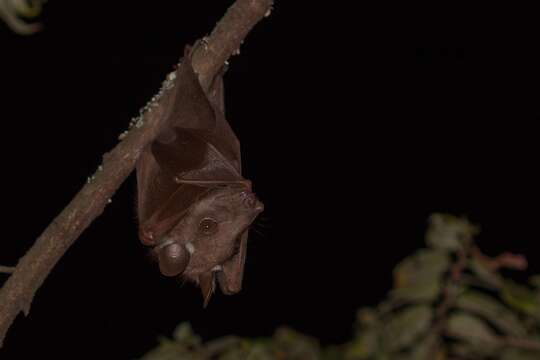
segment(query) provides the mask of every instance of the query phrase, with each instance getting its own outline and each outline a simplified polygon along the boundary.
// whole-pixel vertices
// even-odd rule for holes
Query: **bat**
[[[163,126],[156,139],[144,149],[136,165],[138,201],[139,237],[144,245],[152,247],[152,252],[158,260],[160,272],[165,276],[178,277],[194,283],[201,288],[205,308],[216,288],[216,279],[223,294],[235,294],[241,290],[249,226],[264,207],[252,191],[251,182],[241,176],[240,144],[224,116],[224,105],[222,71],[218,74],[207,92],[202,89],[191,62],[192,48],[186,45],[183,59],[175,74],[174,84],[164,112]]]

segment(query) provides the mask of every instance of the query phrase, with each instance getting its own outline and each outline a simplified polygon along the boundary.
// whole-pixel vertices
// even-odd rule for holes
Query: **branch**
[[[503,338],[503,343],[508,346],[532,351],[540,351],[540,342],[535,340],[530,339],[512,338]]]
[[[0,266],[0,273],[10,274],[14,272],[15,267],[4,266]]]
[[[462,278],[462,276],[467,264],[467,260],[470,255],[470,244],[473,239],[467,238],[458,250],[456,259],[450,270],[447,280],[442,292],[442,300],[435,310],[435,321],[430,332],[432,334],[434,334],[437,339],[439,339],[444,332],[447,325],[447,316],[457,300],[457,296],[458,294],[456,290]],[[437,340],[429,350],[425,359],[435,359],[440,345],[440,340]]]
[[[158,101],[146,107],[144,112],[130,131],[123,135],[123,140],[112,150],[103,156],[103,163],[62,212],[53,220],[28,251],[19,261],[15,269],[0,291],[0,348],[10,326],[21,310],[27,316],[34,295],[54,266],[85,229],[102,213],[109,200],[135,167],[138,158],[143,150],[155,137],[159,131],[167,101],[172,101],[165,87]],[[205,46],[198,47],[193,55],[193,65],[204,88],[208,87],[210,82],[233,52],[237,51],[245,37],[255,24],[271,12],[272,0],[237,0],[228,10],[222,19],[217,24],[211,35],[204,39]]]

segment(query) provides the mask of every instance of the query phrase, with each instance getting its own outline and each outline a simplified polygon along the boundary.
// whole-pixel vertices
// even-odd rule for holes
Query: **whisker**
[[[253,225],[261,228],[265,228],[267,229],[272,227],[272,221],[270,217],[266,216],[258,216],[253,224]]]
[[[262,228],[255,223],[250,228],[251,231],[252,229],[255,233],[263,238],[267,237],[267,233],[266,235],[262,230],[267,230],[263,228]]]

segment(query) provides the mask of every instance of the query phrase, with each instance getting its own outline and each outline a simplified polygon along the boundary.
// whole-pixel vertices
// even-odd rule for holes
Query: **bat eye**
[[[199,224],[199,231],[204,234],[206,235],[210,235],[214,234],[217,230],[218,224],[214,219],[208,218],[204,218]]]

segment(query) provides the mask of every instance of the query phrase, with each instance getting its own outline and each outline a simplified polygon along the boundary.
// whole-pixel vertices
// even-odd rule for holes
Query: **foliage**
[[[38,23],[30,23],[26,20],[36,19],[41,13],[43,4],[47,0],[0,0],[0,20],[3,20],[8,27],[14,32],[20,35],[30,35],[35,33],[41,29],[41,25]]]
[[[230,336],[203,343],[191,330],[189,324],[181,324],[176,330],[172,339],[162,339],[159,346],[144,356],[142,360],[203,359],[239,359],[264,360],[268,359],[385,360],[448,360],[453,359],[504,360],[527,360],[540,359],[540,276],[533,276],[527,284],[518,284],[504,277],[499,270],[506,268],[523,271],[527,263],[522,256],[508,253],[492,258],[482,254],[474,242],[474,236],[478,234],[478,228],[464,219],[448,215],[436,214],[431,217],[426,237],[427,248],[421,249],[398,264],[394,271],[394,286],[387,298],[374,308],[363,308],[358,311],[356,333],[351,341],[342,345],[322,349],[316,340],[286,328],[279,328],[272,338],[246,339]]]

